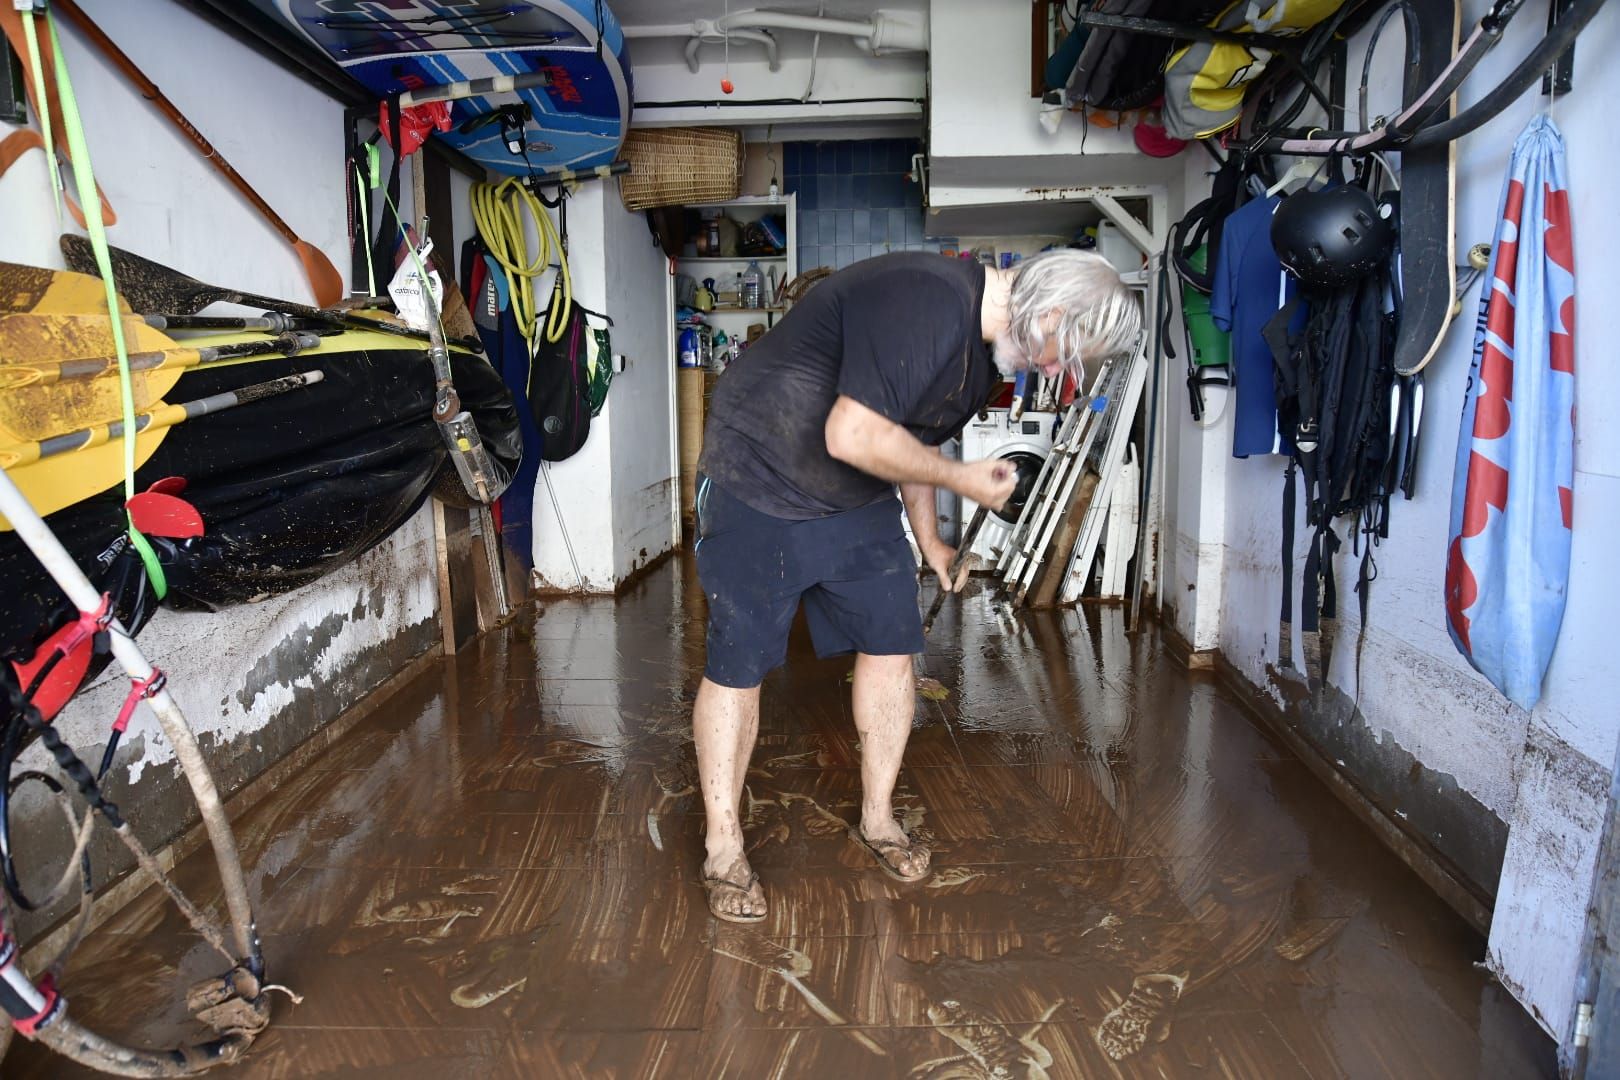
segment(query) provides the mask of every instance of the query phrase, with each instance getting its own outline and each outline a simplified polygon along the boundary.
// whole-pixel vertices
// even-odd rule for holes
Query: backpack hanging
[[[1247,86],[1263,73],[1274,54],[1269,49],[1230,41],[1190,42],[1171,53],[1163,68],[1165,102],[1162,116],[1169,136],[1186,140],[1207,138],[1232,126],[1238,120]],[[1264,33],[1279,36],[1300,36],[1336,12],[1346,0],[1280,0],[1266,5],[1263,0],[1235,0],[1208,24],[1211,28],[1230,33]]]
[[[588,436],[592,411],[590,403],[590,356],[591,336],[586,314],[577,304],[572,304],[562,334],[555,343],[540,335],[536,339],[528,386],[529,405],[541,437],[541,458],[550,461],[565,460],[579,450]],[[559,302],[554,292],[553,303]]]

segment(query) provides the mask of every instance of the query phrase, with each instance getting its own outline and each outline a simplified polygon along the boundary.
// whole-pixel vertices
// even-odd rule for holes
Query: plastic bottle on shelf
[[[758,309],[764,306],[763,301],[763,288],[764,278],[763,273],[756,260],[751,260],[749,266],[742,276],[742,287],[741,306],[751,309]]]
[[[699,336],[697,330],[689,327],[683,330],[679,336],[678,365],[683,368],[697,368],[700,364],[700,353]]]

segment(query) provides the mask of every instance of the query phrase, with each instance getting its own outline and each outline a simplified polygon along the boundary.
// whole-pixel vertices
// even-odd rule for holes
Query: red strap
[[[80,611],[78,618],[68,629],[66,634],[55,645],[55,651],[67,656],[86,640],[107,629],[112,619],[110,599],[110,594],[103,592],[99,606],[93,611]]]
[[[122,706],[113,726],[113,731],[121,734],[125,732],[139,701],[150,698],[162,690],[166,682],[166,676],[161,670],[154,668],[151,675],[145,679],[131,679],[131,689]]]
[[[17,1032],[28,1038],[32,1039],[37,1031],[56,1019],[65,1003],[55,986],[54,977],[48,973],[34,982],[35,988],[43,1000],[43,1007],[31,1017],[22,1018],[12,1017],[11,1024]]]

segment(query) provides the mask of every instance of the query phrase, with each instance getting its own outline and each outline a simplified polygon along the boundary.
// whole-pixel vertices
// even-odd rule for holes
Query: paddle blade
[[[205,284],[166,266],[116,247],[109,246],[110,262],[117,288],[137,314],[194,314],[227,295],[226,291]],[[63,234],[60,239],[61,250],[69,267],[82,273],[99,276],[100,272],[90,240],[75,234]]]
[[[149,490],[138,494],[126,502],[126,507],[136,528],[145,535],[177,539],[187,539],[204,535],[204,524],[199,512],[193,505],[174,495],[155,490]]]
[[[322,251],[305,241],[299,240],[293,245],[302,263],[315,298],[315,307],[328,308],[340,303],[345,294],[344,282],[340,273]]]
[[[93,650],[93,639],[86,637],[70,645],[77,629],[77,623],[69,623],[61,627],[42,643],[28,662],[11,662],[19,684],[24,687],[31,686],[47,662],[60,649],[62,657],[41,681],[32,698],[33,703],[47,722],[53,719],[79,688],[91,662]]]
[[[0,313],[18,312],[79,315],[101,313],[104,317],[106,310],[105,286],[98,278],[70,272],[0,261]],[[119,310],[127,315],[130,311],[129,304],[119,297]],[[0,361],[16,358],[12,353],[0,350]]]

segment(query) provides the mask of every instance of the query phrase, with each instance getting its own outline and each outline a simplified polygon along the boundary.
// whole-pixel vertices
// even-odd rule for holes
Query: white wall
[[[138,638],[143,649],[164,671],[225,785],[241,782],[353,702],[436,639],[431,526],[420,514],[383,545],[319,583],[280,598],[218,614],[160,613]],[[343,272],[347,268],[340,106],[173,4],[83,0],[83,8],[163,90],[302,237],[321,248]],[[172,126],[63,21],[61,32],[97,176],[119,216],[109,241],[209,281],[306,302],[311,298],[299,262],[289,247]],[[61,268],[58,233],[43,155],[31,153],[0,180],[0,260]],[[144,707],[130,729],[111,788],[145,836],[166,839],[182,821],[154,821],[142,807],[178,808],[172,755]],[[87,755],[94,752],[128,685],[107,673],[67,709],[58,723],[66,738]]]
[[[674,503],[680,496],[677,470],[669,455],[671,418],[668,404],[674,375],[672,332],[666,306],[668,262],[653,244],[644,213],[626,211],[614,190],[605,191],[603,211],[606,260],[611,271],[606,280],[606,312],[616,320],[612,338],[615,351],[629,358],[629,366],[609,390],[609,402],[614,414],[612,429],[614,542],[615,576],[619,581],[671,547]]]
[[[671,450],[670,386],[674,363],[667,330],[666,286],[667,262],[653,245],[644,214],[625,211],[613,182],[582,185],[568,205],[569,261],[575,297],[583,304],[616,320],[611,332],[614,351],[628,358],[628,368],[613,380],[603,412],[593,420],[587,441],[573,457],[542,469],[535,492],[534,566],[544,588],[612,592],[627,576],[673,546],[672,505],[679,479]],[[538,295],[549,295],[549,279],[536,287]]]
[[[1541,702],[1528,714],[1512,705],[1466,664],[1446,635],[1442,591],[1454,451],[1471,349],[1476,286],[1427,375],[1427,399],[1416,499],[1392,505],[1391,537],[1379,547],[1359,687],[1354,669],[1356,557],[1347,549],[1338,562],[1342,632],[1329,681],[1345,696],[1313,715],[1296,705],[1301,693],[1276,673],[1282,459],[1231,459],[1229,426],[1196,433],[1185,411],[1185,392],[1171,397],[1173,439],[1174,553],[1164,599],[1176,608],[1177,629],[1200,647],[1218,647],[1248,680],[1292,713],[1305,731],[1359,745],[1365,756],[1344,766],[1365,786],[1392,793],[1388,812],[1421,824],[1438,846],[1483,851],[1505,849],[1497,894],[1487,962],[1553,1034],[1565,1036],[1601,812],[1620,722],[1606,678],[1608,634],[1620,587],[1605,559],[1620,523],[1620,424],[1612,409],[1620,379],[1607,354],[1620,324],[1620,310],[1607,300],[1617,281],[1608,253],[1620,242],[1620,221],[1609,195],[1619,161],[1609,119],[1620,78],[1605,60],[1620,43],[1620,15],[1611,9],[1590,26],[1578,42],[1575,92],[1554,113],[1567,141],[1578,272],[1576,482],[1569,602]],[[1534,89],[1499,118],[1459,143],[1457,226],[1459,252],[1493,236],[1499,194],[1514,139],[1542,104]],[[1544,32],[1542,16],[1527,9],[1463,87],[1462,108],[1493,87]],[[1400,63],[1398,22],[1381,46],[1383,78],[1376,81],[1386,101]],[[1487,6],[1480,0],[1466,0],[1465,31]],[[1468,827],[1470,838],[1442,835],[1440,821]],[[1401,761],[1416,763],[1411,778],[1383,775]],[[1295,569],[1299,572],[1308,535],[1301,525]],[[1187,162],[1189,199],[1201,164]]]
[[[1048,135],[1039,125],[1039,100],[1030,96],[1030,6],[1019,4],[985,4],[977,0],[930,0],[930,69],[929,150],[933,182],[948,187],[1161,183],[1181,172],[1174,159],[1153,159],[1137,152],[1130,126],[1111,129],[1086,125],[1080,113],[1067,113],[1055,134]]]

